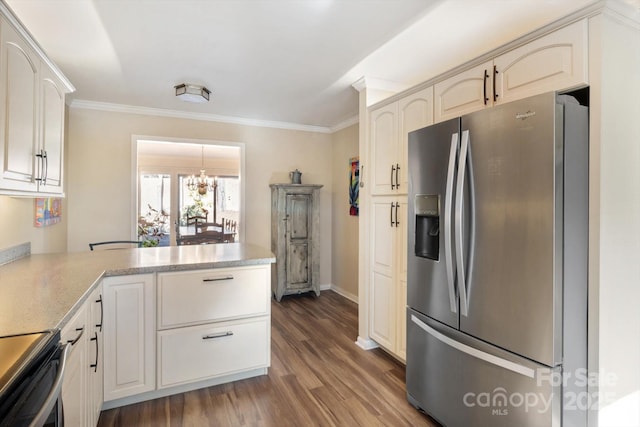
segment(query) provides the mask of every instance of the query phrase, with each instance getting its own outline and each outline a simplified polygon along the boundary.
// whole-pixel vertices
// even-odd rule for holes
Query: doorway
[[[244,187],[242,177],[244,169],[244,144],[230,142],[157,138],[134,136],[132,140],[132,157],[135,161],[132,188],[135,231],[131,231],[137,240],[141,240],[145,246],[166,246],[180,244],[230,242],[244,241]],[[218,229],[225,235],[224,240],[216,238]],[[195,234],[204,230],[208,232],[195,238]],[[198,226],[191,218],[198,218]]]

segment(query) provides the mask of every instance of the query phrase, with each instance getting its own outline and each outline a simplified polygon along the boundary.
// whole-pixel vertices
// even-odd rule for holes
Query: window
[[[181,234],[189,234],[187,227],[187,217],[200,216],[206,218],[206,222],[218,224],[229,221],[236,225],[235,230],[239,233],[240,205],[240,191],[239,178],[232,176],[217,176],[211,178],[214,189],[208,190],[205,195],[198,194],[198,190],[190,190],[187,186],[188,175],[179,175],[179,213],[180,211],[179,221],[181,229]]]
[[[138,240],[143,241],[143,245],[148,246],[169,246],[171,239],[170,215],[171,209],[171,176],[168,174],[143,174],[139,174],[139,193],[140,199],[138,204],[139,208],[138,215]]]
[[[241,177],[244,163],[244,144],[240,143],[183,141],[174,139],[151,139],[133,136],[132,143],[135,156],[135,174],[138,178],[133,189],[137,202],[135,210],[136,237],[150,245],[157,244],[161,246],[181,244],[195,244],[193,239],[187,243],[181,237],[195,233],[194,227],[186,228],[186,215],[198,214],[206,217],[210,227],[207,231],[220,229],[223,233],[225,242],[242,240],[243,202],[242,197],[244,193]],[[202,169],[211,182],[211,187],[205,194],[201,195],[187,188],[187,179],[194,174],[197,179]],[[216,223],[223,227],[214,227]]]

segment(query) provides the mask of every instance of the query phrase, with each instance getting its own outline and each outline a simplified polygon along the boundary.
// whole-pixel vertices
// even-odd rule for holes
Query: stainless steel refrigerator
[[[487,109],[409,133],[408,268],[406,381],[408,400],[447,427],[586,426],[586,412],[593,403],[587,393],[587,272],[588,218],[588,109],[571,96],[549,93]]]

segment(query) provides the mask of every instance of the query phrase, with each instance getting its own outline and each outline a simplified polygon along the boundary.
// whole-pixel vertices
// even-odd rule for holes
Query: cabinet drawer
[[[158,274],[158,329],[164,329],[170,327],[207,323],[213,321],[268,314],[270,310],[270,270],[265,266],[245,268],[219,269]]]
[[[158,332],[158,377],[159,389],[195,381],[203,380],[253,369],[268,367],[270,362],[270,318],[268,316],[257,318],[168,330]]]

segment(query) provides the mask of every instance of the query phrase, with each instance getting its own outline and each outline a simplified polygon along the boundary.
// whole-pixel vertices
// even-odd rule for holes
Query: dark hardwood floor
[[[408,404],[405,395],[405,367],[380,349],[364,351],[353,343],[357,337],[357,305],[331,291],[324,291],[318,299],[310,294],[284,297],[281,303],[272,302],[272,332],[271,365],[268,375],[216,386],[105,411],[101,415],[98,427],[127,426],[393,426],[438,426],[431,419]]]

